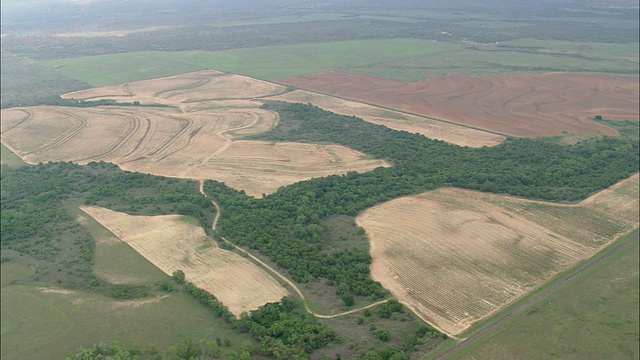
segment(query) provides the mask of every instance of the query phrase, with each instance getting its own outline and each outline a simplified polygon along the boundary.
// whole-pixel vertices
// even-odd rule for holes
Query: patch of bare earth
[[[81,207],[84,211],[168,275],[179,269],[185,273],[187,280],[215,295],[235,315],[258,308],[268,302],[276,302],[290,293],[266,272],[256,265],[235,253],[218,248],[216,244],[208,241],[202,228],[182,220],[181,215],[150,216],[133,216],[97,207]]]
[[[350,171],[365,172],[380,166],[388,166],[388,164],[380,160],[366,158],[363,154],[345,147],[336,145],[324,145],[293,143],[275,143],[263,141],[234,141],[223,153],[211,157],[200,169],[204,174],[210,171],[216,173],[216,179],[234,188],[247,189],[247,195],[258,196],[275,192],[278,188],[305,179],[328,176],[334,174],[344,174]]]
[[[373,262],[371,268],[372,276],[422,318],[451,335],[460,334],[476,322],[489,316],[549,280],[555,275],[581,260],[589,257],[622,234],[638,227],[638,174],[576,205],[558,205],[458,189],[444,189],[394,200],[367,210],[357,218],[357,223],[365,229],[370,239]]]
[[[505,140],[504,136],[494,134],[453,124],[382,108],[362,103],[302,90],[295,91],[271,97],[267,99],[301,103],[310,103],[328,111],[344,115],[358,117],[368,122],[384,126],[396,130],[422,134],[427,137],[448,142],[461,146],[477,147],[488,146],[494,146]]]
[[[142,103],[172,104],[177,107],[123,107],[113,106],[78,108],[46,106],[2,109],[1,142],[28,163],[55,161],[71,161],[81,164],[97,161],[113,162],[125,170],[172,177],[220,180],[255,197],[270,193],[279,187],[314,177],[345,173],[349,171],[368,171],[380,166],[389,166],[385,161],[368,159],[362,154],[340,146],[321,146],[294,143],[280,144],[244,141],[236,143],[233,139],[270,130],[279,122],[277,113],[259,108],[261,102],[239,98],[271,95],[281,90],[281,86],[249,78],[210,71],[205,71],[172,77],[132,83],[121,86],[85,90],[67,95],[67,97],[86,99],[108,98],[138,100]]]
[[[284,86],[244,76],[232,74],[225,74],[215,70],[202,70],[194,72],[161,78],[140,81],[111,86],[101,87],[73,92],[62,95],[63,99],[93,100],[110,99],[122,102],[129,102],[138,101],[145,104],[158,104],[178,106],[182,105],[187,107],[191,104],[207,101],[237,99],[249,99],[277,94],[285,90]]]
[[[635,78],[596,74],[560,73],[473,77],[463,74],[457,74],[410,83],[336,71],[305,75],[277,80],[277,82],[302,88],[441,119],[509,135],[528,137],[557,135],[563,132],[617,135],[615,130],[587,119],[599,115],[608,119],[639,120],[639,79]]]

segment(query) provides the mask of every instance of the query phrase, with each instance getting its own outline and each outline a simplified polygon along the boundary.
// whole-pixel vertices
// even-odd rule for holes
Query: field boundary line
[[[527,310],[539,302],[579,276],[630,245],[638,239],[638,233],[621,244],[616,245],[611,249],[597,257],[591,258],[587,263],[583,265],[568,276],[554,285],[512,311],[506,314],[464,340],[450,348],[445,352],[434,358],[434,360],[444,360],[466,347],[470,345],[477,340],[504,323]],[[618,237],[618,239],[630,235],[634,232],[637,232],[639,228],[637,227]]]
[[[506,138],[512,137],[521,138],[521,137],[498,132],[465,124],[458,123],[453,121],[434,117],[423,114],[408,111],[381,105],[360,100],[323,92],[312,90],[306,88],[296,87],[296,89],[331,97],[363,104],[390,111],[394,111],[402,114],[415,116],[417,117],[457,126],[491,134],[503,136]],[[276,100],[265,98],[259,98],[265,100],[289,102],[291,101]],[[274,84],[285,86],[291,86],[284,84],[273,81]],[[277,96],[284,94],[272,95]]]
[[[281,279],[295,291],[300,298],[306,311],[315,317],[319,318],[328,319],[347,315],[374,307],[392,300],[392,298],[388,298],[368,305],[363,307],[331,315],[325,315],[314,312],[309,306],[305,296],[299,288],[290,280],[285,276],[246,250],[236,245],[224,237],[220,237],[224,241],[252,259],[268,270],[273,274]],[[221,212],[220,208],[216,201],[208,197],[204,191],[204,180],[200,180],[199,187],[201,194],[207,198],[210,199],[216,210],[216,214],[213,221],[212,230],[216,230],[217,225]]]

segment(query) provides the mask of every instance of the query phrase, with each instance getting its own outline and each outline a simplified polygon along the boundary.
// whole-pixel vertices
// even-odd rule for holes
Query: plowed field
[[[368,122],[385,126],[391,129],[421,134],[427,137],[448,142],[462,146],[477,147],[497,145],[503,141],[506,137],[490,133],[427,118],[408,114],[335,97],[302,90],[298,90],[271,97],[269,99],[291,102],[306,103],[310,102],[314,105],[332,112],[344,115],[358,117]]]
[[[550,279],[553,275],[590,256],[620,235],[638,226],[638,174],[576,205],[558,205],[457,189],[444,189],[394,200],[365,211],[356,220],[365,229],[370,239],[373,262],[371,269],[372,276],[420,316],[452,335],[459,334],[477,321],[486,317]]]
[[[183,216],[177,215],[153,216],[133,216],[97,207],[81,207],[84,211],[168,275],[177,270],[183,270],[187,280],[215,295],[236,316],[246,311],[254,310],[268,302],[276,302],[290,293],[261,268],[235,253],[221,249],[207,239],[202,228],[183,220]]]
[[[340,146],[320,146],[296,143],[280,144],[244,141],[236,145],[234,138],[267,131],[277,124],[278,117],[275,112],[259,109],[260,102],[240,98],[270,95],[282,90],[280,86],[236,75],[224,75],[211,71],[206,71],[167,78],[130,83],[122,86],[93,89],[68,94],[68,97],[87,99],[127,97],[127,101],[137,100],[143,103],[171,104],[177,107],[108,106],[85,108],[44,106],[39,107],[3,109],[1,127],[3,144],[29,163],[53,161],[71,161],[82,164],[101,160],[115,163],[125,170],[175,177],[220,180],[253,196],[259,196],[273,192],[282,186],[315,177],[358,171],[368,171],[388,164],[381,160],[368,159],[362,154]]]
[[[427,79],[419,82],[411,83],[335,71],[276,80],[280,83],[423,115],[510,135],[526,137],[557,135],[564,131],[572,133],[616,134],[615,130],[587,119],[599,115],[606,119],[639,120],[639,80],[635,78],[606,75],[570,73],[524,74],[497,76],[472,77],[462,74]]]
[[[74,92],[63,95],[62,98],[69,99],[90,100],[111,99],[121,102],[128,102],[139,101],[146,104],[163,104],[167,105],[188,104],[211,100],[246,99],[271,95],[284,91],[285,87],[275,84],[244,76],[232,74],[226,74],[213,70],[204,70],[195,72],[155,79],[134,82],[118,85],[101,87]]]

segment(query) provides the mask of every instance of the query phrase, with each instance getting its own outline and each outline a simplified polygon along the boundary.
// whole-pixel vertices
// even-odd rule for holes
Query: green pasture
[[[443,51],[434,53],[427,57],[408,57],[390,62],[381,62],[367,68],[355,67],[345,70],[360,73],[371,72],[381,77],[392,78],[405,81],[416,81],[430,77],[443,76],[454,73],[463,73],[473,76],[501,75],[519,73],[576,72],[592,72],[631,76],[638,76],[638,57],[623,56],[615,52],[607,54],[609,48],[621,51],[623,45],[593,44],[586,54],[569,49],[563,51],[555,47],[561,42],[551,42],[550,48],[543,47],[536,49],[531,49],[520,47],[502,47],[502,45],[478,46],[469,45],[453,51]],[[577,43],[564,42],[573,46],[578,46]],[[629,53],[633,50],[634,45],[629,45]]]
[[[33,281],[34,269],[23,264],[18,256],[1,263],[2,284],[1,299],[2,309],[11,309],[1,313],[2,329],[1,359],[60,359],[73,354],[78,347],[87,348],[97,343],[116,341],[123,345],[144,348],[155,342],[158,349],[164,350],[188,337],[195,340],[200,338],[230,340],[234,349],[239,349],[241,343],[251,338],[232,329],[226,322],[213,316],[211,312],[186,293],[154,291],[149,297],[131,300],[120,300],[85,291],[60,289],[48,286],[41,286]],[[152,288],[158,280],[169,280],[168,276],[151,264],[125,243],[121,241],[98,223],[76,208],[69,210],[74,217],[83,216],[82,223],[96,240],[94,274],[104,280],[116,283],[146,285]]]
[[[597,72],[627,75],[638,75],[637,45],[582,43],[554,41],[526,40],[513,41],[493,46],[478,46],[413,39],[390,39],[386,40],[364,40],[251,48],[212,52],[194,51],[170,52],[134,52],[44,61],[39,63],[65,76],[96,86],[102,86],[172,75],[209,68],[270,80],[299,75],[332,70],[338,70],[405,81],[418,81],[429,77],[442,76],[454,73],[464,73],[475,76],[538,72],[568,71],[579,72]]]
[[[291,76],[351,67],[358,67],[397,60],[408,57],[421,56],[460,48],[460,45],[412,39],[352,41],[267,47],[211,52],[192,51],[178,52],[142,52],[115,54],[59,60],[43,61],[42,64],[66,76],[84,81],[94,86],[101,86],[171,75],[209,68],[270,80]]]
[[[262,25],[285,24],[310,22],[344,20],[364,19],[369,20],[375,20],[392,21],[406,23],[416,23],[422,21],[411,17],[411,14],[394,16],[390,15],[362,15],[344,14],[333,12],[321,13],[323,12],[303,13],[293,15],[271,16],[262,17],[262,14],[241,19],[217,21],[206,24],[207,27],[218,28],[234,26],[253,26]]]
[[[164,349],[186,338],[230,339],[236,347],[249,337],[238,334],[221,320],[214,317],[210,311],[186,294],[181,292],[147,299],[129,300],[116,300],[95,294],[79,291],[70,291],[26,285],[12,285],[2,289],[1,298],[3,308],[12,310],[1,312],[2,328],[2,340],[1,355],[2,359],[61,359],[73,353],[77,347],[89,347],[95,343],[116,341],[124,345],[145,347],[152,343],[156,344],[159,349]]]

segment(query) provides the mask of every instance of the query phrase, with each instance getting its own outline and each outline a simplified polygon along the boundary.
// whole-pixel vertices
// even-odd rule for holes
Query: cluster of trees
[[[241,331],[249,333],[254,339],[260,342],[260,352],[264,355],[272,356],[276,359],[306,359],[308,354],[337,340],[337,335],[329,328],[318,323],[314,317],[306,313],[299,302],[291,297],[284,297],[280,303],[268,303],[256,310],[241,315],[239,320],[212,294],[185,280],[184,272],[177,270],[172,276],[176,283],[182,285],[184,290],[213,311],[214,315],[221,318]]]
[[[293,279],[302,283],[323,277],[333,284],[346,305],[353,305],[353,295],[369,296],[375,300],[384,296],[384,290],[369,277],[370,254],[366,251],[355,249],[331,249],[321,235],[327,227],[324,219],[332,215],[353,215],[376,204],[399,196],[415,194],[440,187],[450,186],[552,201],[577,201],[638,171],[638,143],[622,138],[598,137],[569,146],[550,138],[528,139],[508,139],[501,145],[476,149],[461,147],[402,131],[396,131],[352,117],[335,114],[310,105],[270,102],[265,107],[280,113],[280,125],[271,132],[254,137],[274,141],[293,141],[340,144],[390,162],[392,168],[379,168],[361,175],[353,172],[305,181],[281,188],[276,193],[257,200],[213,180],[205,182],[205,190],[223,209],[218,226],[219,233],[239,244],[259,251],[288,272]]]
[[[66,359],[69,360],[100,360],[104,359],[117,360],[140,360],[144,359],[153,360],[191,360],[216,359],[239,360],[249,360],[255,352],[253,344],[246,342],[241,344],[240,351],[230,350],[231,342],[228,338],[223,341],[219,338],[209,340],[203,339],[195,341],[190,338],[187,338],[171,346],[164,352],[159,350],[155,344],[151,344],[144,348],[130,347],[122,345],[116,342],[96,344],[88,348],[78,348],[74,354]]]
[[[38,280],[70,288],[84,288],[102,291],[107,295],[119,298],[144,297],[150,290],[143,286],[112,286],[94,277],[92,273],[94,242],[87,229],[82,226],[66,210],[83,204],[104,206],[114,210],[143,215],[153,215],[176,213],[192,216],[200,221],[204,228],[210,228],[215,209],[207,199],[199,193],[199,185],[194,181],[171,179],[145,174],[126,172],[111,163],[93,163],[88,166],[82,166],[67,162],[43,164],[15,169],[3,166],[1,176],[0,223],[0,247],[4,258],[12,254],[25,257],[37,265]]]

